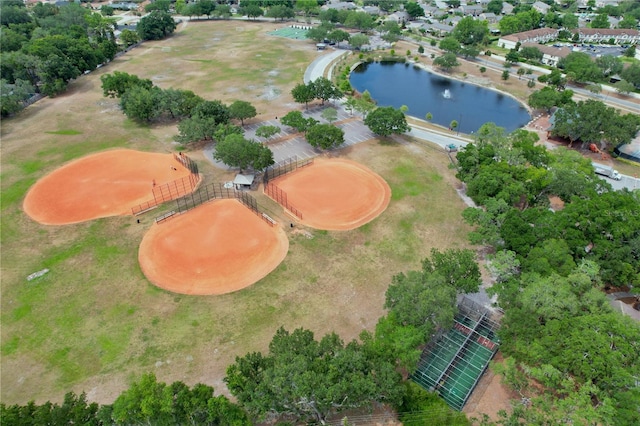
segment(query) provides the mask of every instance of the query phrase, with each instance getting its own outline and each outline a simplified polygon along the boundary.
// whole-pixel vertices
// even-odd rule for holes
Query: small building
[[[501,13],[504,15],[508,15],[512,14],[513,10],[514,10],[514,6],[509,3],[505,2],[503,2],[502,5],[503,6],[502,9]]]
[[[236,190],[242,190],[251,189],[254,183],[255,179],[255,175],[251,174],[246,175],[244,174],[237,174],[234,179],[233,184]]]
[[[479,18],[480,20],[484,20],[488,22],[490,24],[496,23],[498,21],[498,17],[493,13],[489,12],[485,12],[481,14],[480,14]]]
[[[327,46],[327,44],[325,43],[317,43],[316,46],[317,50],[325,50]]]
[[[543,55],[542,62],[544,64],[552,66],[557,66],[558,62],[563,58],[567,56],[571,53],[571,49],[564,47],[556,47],[533,43],[523,43],[520,47],[534,47],[541,51]]]

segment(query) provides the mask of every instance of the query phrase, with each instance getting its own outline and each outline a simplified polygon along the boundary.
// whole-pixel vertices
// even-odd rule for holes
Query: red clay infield
[[[178,293],[196,295],[216,295],[232,292],[249,286],[266,276],[279,265],[287,254],[289,244],[286,234],[280,226],[271,226],[237,200],[223,199],[209,202],[183,214],[151,227],[142,240],[139,251],[139,262],[143,272],[152,283],[164,289]]]
[[[117,149],[90,155],[71,162],[58,169],[36,182],[28,192],[23,204],[24,211],[37,222],[49,225],[58,225],[74,223],[105,217],[131,214],[131,207],[153,199],[152,193],[154,179],[157,186],[188,176],[190,172],[173,158],[172,154],[149,153],[123,149]]]
[[[286,193],[288,202],[303,214],[301,223],[317,229],[330,230],[351,230],[363,225],[380,215],[388,206],[391,194],[390,188],[383,178],[359,163],[343,159],[315,159],[314,163],[271,181]]]

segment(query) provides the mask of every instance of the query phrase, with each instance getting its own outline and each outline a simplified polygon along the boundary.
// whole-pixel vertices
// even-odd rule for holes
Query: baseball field
[[[1,331],[1,402],[10,403],[61,401],[65,391],[86,392],[90,400],[108,404],[143,372],[154,372],[159,380],[209,384],[226,394],[222,380],[227,366],[238,356],[250,351],[264,351],[277,328],[307,327],[319,335],[335,330],[345,341],[356,337],[364,329],[372,330],[383,311],[384,293],[394,273],[417,268],[432,248],[465,247],[468,228],[459,216],[464,206],[456,193],[454,173],[442,151],[407,138],[394,142],[372,140],[338,152],[333,155],[360,164],[381,177],[392,191],[385,211],[358,228],[345,231],[319,231],[310,226],[282,227],[289,244],[283,260],[255,284],[229,293],[213,295],[185,295],[157,287],[138,255],[154,226],[155,212],[133,217],[120,208],[118,216],[102,214],[69,223],[33,219],[27,194],[40,190],[56,204],[55,188],[41,186],[47,177],[85,157],[124,148],[167,157],[179,148],[172,140],[178,131],[174,121],[145,126],[126,120],[115,99],[102,97],[100,75],[118,70],[150,79],[158,86],[192,90],[204,98],[230,103],[238,99],[251,102],[259,110],[254,122],[298,108],[289,94],[317,53],[313,42],[283,39],[266,34],[282,25],[248,22],[214,22],[184,22],[171,39],[144,44],[97,71],[73,81],[68,92],[56,98],[42,100],[15,117],[3,121],[1,131]],[[204,183],[231,181],[235,171],[216,168],[206,160],[199,145],[184,150],[198,165]],[[63,191],[83,191],[67,209],[82,216],[83,200],[94,203],[106,196],[98,185],[80,188],[71,185]],[[259,205],[281,225],[287,225],[290,218],[280,205],[259,191],[252,191]],[[45,268],[49,272],[28,282],[27,276]],[[152,189],[147,174],[142,185]],[[177,172],[166,166],[166,174]]]

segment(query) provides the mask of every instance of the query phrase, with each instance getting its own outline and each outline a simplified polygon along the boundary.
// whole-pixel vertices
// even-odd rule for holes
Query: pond
[[[423,69],[409,64],[385,62],[377,63],[360,64],[351,74],[350,81],[354,89],[361,93],[368,90],[378,106],[392,106],[399,109],[403,104],[409,108],[407,114],[423,120],[427,113],[431,113],[433,123],[448,127],[453,119],[458,122],[458,131],[465,133],[473,133],[485,123],[492,122],[510,132],[527,124],[531,118],[526,108],[515,99],[507,95],[472,84],[462,82],[431,73]]]

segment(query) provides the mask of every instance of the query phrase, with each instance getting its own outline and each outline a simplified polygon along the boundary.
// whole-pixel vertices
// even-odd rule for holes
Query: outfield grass
[[[455,179],[444,154],[413,143],[381,144],[374,140],[346,150],[340,155],[361,162],[385,178],[394,191],[388,210],[377,219],[354,231],[326,232],[289,227],[290,249],[283,263],[271,274],[247,289],[229,295],[205,297],[177,295],[156,288],[145,279],[137,263],[138,246],[158,210],[142,217],[139,225],[133,217],[117,217],[64,226],[46,226],[35,223],[21,211],[22,200],[33,182],[67,162],[97,151],[121,147],[158,152],[176,151],[172,139],[177,132],[175,122],[143,127],[126,119],[117,108],[117,101],[102,97],[99,75],[117,70],[153,79],[158,85],[193,90],[207,99],[251,101],[265,117],[289,111],[293,102],[288,93],[302,78],[305,67],[317,53],[313,43],[268,37],[264,33],[275,28],[269,24],[207,22],[190,24],[172,39],[147,44],[72,84],[69,94],[38,102],[17,117],[3,121],[1,155],[1,324],[1,402],[10,403],[60,401],[66,391],[87,392],[90,400],[108,404],[136,377],[151,370],[163,381],[182,380],[190,384],[202,382],[224,391],[223,379],[226,367],[247,351],[264,351],[278,327],[306,327],[320,335],[334,330],[348,341],[365,329],[372,330],[383,311],[384,293],[394,273],[420,268],[420,261],[432,248],[465,247],[468,229],[459,216],[464,206],[455,192]],[[228,180],[232,173],[212,167],[198,149],[186,151],[198,164],[207,182]],[[286,224],[289,220],[279,207],[259,192],[256,199],[274,217]],[[283,94],[271,101],[262,96],[267,85]],[[47,267],[51,271],[42,277],[27,283],[26,276]]]

